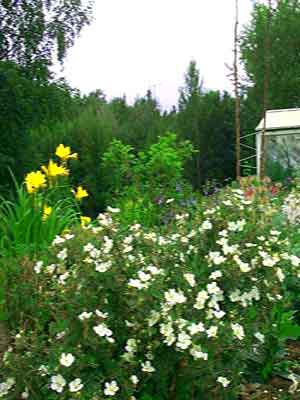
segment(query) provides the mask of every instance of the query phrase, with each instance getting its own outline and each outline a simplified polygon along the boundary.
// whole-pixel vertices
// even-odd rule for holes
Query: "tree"
[[[46,82],[42,85],[37,82],[27,78],[22,69],[14,63],[10,62],[0,62],[0,144],[0,186],[2,191],[4,187],[9,188],[12,181],[7,168],[9,168],[13,171],[17,179],[23,179],[25,165],[23,163],[26,157],[32,159],[33,153],[26,155],[25,149],[29,130],[37,127],[41,124],[46,123],[49,125],[54,121],[68,117],[72,118],[79,102],[78,94],[72,90],[62,81],[48,83]],[[41,139],[38,138],[35,143],[35,147],[34,154]]]
[[[241,109],[240,98],[240,89],[239,78],[238,63],[239,59],[238,48],[239,36],[238,38],[239,20],[239,5],[238,0],[236,0],[235,7],[236,5],[236,14],[234,34],[234,54],[233,75],[234,81],[235,103],[235,118],[236,140],[236,177],[238,181],[240,179],[241,171],[241,167],[240,163],[241,157],[241,145],[240,141],[241,135],[240,136],[241,131],[240,120]]]
[[[0,61],[7,60],[14,61],[20,66],[24,67],[29,77],[41,79],[48,78],[49,74],[49,69],[56,57],[61,62],[64,58],[68,49],[73,45],[75,38],[84,26],[88,24],[91,20],[92,4],[93,0],[19,0],[0,0]]]
[[[137,150],[143,150],[152,144],[156,142],[158,136],[165,133],[158,101],[152,94],[151,90],[148,90],[145,96],[141,98],[137,98],[132,106],[127,111],[127,122],[123,117],[123,122],[121,128],[122,132],[121,133],[122,138],[125,139],[126,143],[132,145]]]
[[[257,123],[262,114],[263,108],[263,100],[265,76],[268,71],[268,90],[266,102],[269,109],[300,107],[300,26],[299,22],[300,18],[300,0],[283,0],[271,2],[271,8],[270,13],[272,17],[268,31],[269,39],[269,53],[268,57],[269,67],[266,71],[265,64],[266,28],[268,26],[269,12],[269,5],[256,2],[254,5],[251,22],[244,29],[241,38],[241,57],[248,80],[247,91],[248,102],[252,102],[251,108],[255,111],[254,119]]]
[[[179,91],[179,97],[178,106],[179,110],[178,121],[181,138],[190,140],[193,144],[198,153],[194,155],[192,162],[189,164],[188,169],[195,186],[199,187],[201,184],[201,176],[200,153],[202,141],[200,128],[201,108],[203,82],[200,78],[200,73],[195,61],[193,59],[189,65],[185,77],[185,84]]]
[[[198,103],[200,95],[201,95],[203,86],[203,82],[200,78],[200,72],[196,65],[196,61],[192,60],[189,65],[187,71],[185,75],[185,85],[179,89],[180,96],[179,97],[179,111],[184,111],[191,106],[191,103]]]

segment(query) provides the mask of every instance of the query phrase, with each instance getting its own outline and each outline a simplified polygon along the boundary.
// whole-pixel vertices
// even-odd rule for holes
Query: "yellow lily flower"
[[[87,216],[80,216],[81,226],[83,227],[87,225],[91,222],[91,218]]]
[[[65,161],[68,159],[76,159],[78,158],[78,154],[76,153],[71,154],[71,150],[69,146],[66,146],[66,147],[62,144],[61,144],[57,146],[55,154],[61,159],[64,161]]]
[[[81,199],[89,196],[87,191],[86,190],[81,187],[83,186],[78,186],[77,191],[75,193],[75,197],[77,200],[81,200]]]
[[[45,221],[52,212],[52,207],[45,205],[44,204],[43,215],[43,220]]]
[[[39,171],[35,171],[37,172],[31,172],[26,175],[25,180],[26,188],[28,193],[33,193],[35,192],[46,185],[46,179],[45,175],[41,172]]]
[[[61,166],[51,160],[50,160],[47,167],[46,166],[42,166],[41,168],[42,170],[48,177],[65,176],[69,174],[69,170],[63,166]]]

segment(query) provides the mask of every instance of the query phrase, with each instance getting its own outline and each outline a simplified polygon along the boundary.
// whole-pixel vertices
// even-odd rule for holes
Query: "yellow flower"
[[[26,175],[25,180],[26,188],[28,192],[28,193],[32,193],[36,192],[39,188],[44,187],[46,184],[46,179],[45,175],[41,172],[39,171],[35,171],[37,172],[31,172]]]
[[[88,197],[88,193],[84,188],[83,190],[82,186],[78,186],[77,191],[75,193],[75,197],[77,200],[81,200],[83,198]]]
[[[44,166],[41,167],[42,170],[48,177],[65,176],[69,174],[69,170],[63,166],[61,166],[51,160],[50,160],[48,164],[48,167]]]
[[[61,144],[56,148],[56,152],[55,154],[64,161],[65,161],[68,159],[77,159],[78,155],[79,154],[75,153],[71,154],[71,150],[69,146],[66,147],[62,144]]]
[[[80,216],[81,226],[83,227],[87,225],[91,222],[91,218],[87,216]]]
[[[43,220],[46,220],[51,213],[52,213],[52,207],[45,205],[44,204],[43,215]]]

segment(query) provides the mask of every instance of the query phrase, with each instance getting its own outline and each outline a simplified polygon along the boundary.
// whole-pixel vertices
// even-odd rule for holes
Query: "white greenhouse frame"
[[[266,112],[266,127],[265,136],[298,135],[300,140],[300,108],[296,108],[292,109],[270,110]],[[264,119],[262,119],[259,124],[255,129],[256,141],[256,167],[257,175],[260,176],[260,167],[262,139],[262,135],[264,123]]]

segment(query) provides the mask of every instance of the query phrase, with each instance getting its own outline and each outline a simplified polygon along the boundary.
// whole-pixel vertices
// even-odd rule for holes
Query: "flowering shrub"
[[[126,399],[233,399],[247,369],[247,359],[263,351],[265,338],[272,323],[272,308],[284,301],[286,277],[299,271],[300,258],[288,252],[288,241],[272,224],[272,217],[276,211],[272,203],[260,205],[252,199],[247,198],[241,189],[228,189],[216,199],[207,199],[211,204],[201,203],[197,212],[193,217],[186,213],[177,214],[172,224],[162,228],[146,229],[137,223],[125,228],[120,222],[119,210],[112,208],[99,216],[96,223],[80,231],[75,230],[55,238],[50,248],[33,263],[25,262],[22,267],[25,276],[30,276],[30,301],[20,292],[23,300],[20,321],[11,346],[4,356],[3,381],[0,385],[0,396],[10,400],[28,397],[32,399],[65,399],[100,400],[109,398]]]
[[[300,195],[299,191],[295,190],[293,190],[285,199],[283,204],[282,206],[282,210],[286,217],[289,223],[293,224],[299,224],[300,222]]]

